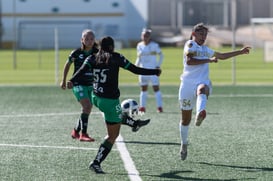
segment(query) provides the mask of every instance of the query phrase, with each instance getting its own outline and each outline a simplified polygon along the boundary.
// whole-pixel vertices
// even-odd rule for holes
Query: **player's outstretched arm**
[[[214,57],[209,58],[205,59],[201,59],[195,58],[192,56],[187,56],[187,64],[190,65],[198,65],[208,63],[216,63],[218,62],[218,58],[214,56]]]
[[[128,70],[132,72],[133,73],[141,75],[155,75],[160,76],[161,72],[162,72],[160,68],[154,69],[148,69],[139,67],[134,65],[135,64],[130,64],[128,68]]]
[[[247,54],[249,54],[251,47],[247,46],[239,50],[228,52],[225,53],[215,52],[215,57],[219,59],[223,60],[233,57],[240,55]]]

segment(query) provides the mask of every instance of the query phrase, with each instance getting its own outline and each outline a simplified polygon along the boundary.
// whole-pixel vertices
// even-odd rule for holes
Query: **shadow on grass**
[[[173,171],[165,173],[159,174],[161,175],[157,175],[141,174],[141,176],[144,176],[157,177],[161,180],[162,179],[166,180],[164,179],[175,181],[175,180],[179,180],[196,181],[237,181],[240,179],[208,179],[200,178],[188,177],[184,177],[177,174],[183,174],[183,173],[187,174],[190,173],[194,173],[193,171],[187,170],[185,171]]]
[[[155,177],[157,178],[152,178],[148,180],[159,180],[174,181],[178,180],[191,181],[232,181],[249,180],[255,180],[254,178],[250,178],[236,179],[211,179],[199,178],[193,177],[179,176],[182,174],[191,174],[195,172],[190,170],[189,170],[186,170],[182,171],[172,171],[164,173],[158,175],[146,174],[141,174],[138,176],[143,177]],[[117,174],[120,175],[127,175],[125,174]]]
[[[230,165],[220,164],[216,164],[204,162],[199,162],[199,164],[201,164],[213,166],[227,167],[231,168],[240,169],[246,170],[248,172],[255,172],[264,171],[273,172],[273,168],[263,167],[258,167],[242,166]]]
[[[217,178],[213,179],[207,179],[203,177],[198,178],[193,175],[192,177],[186,176],[180,176],[184,174],[186,175],[189,174],[194,174],[195,172],[196,171],[188,170],[180,170],[182,171],[177,170],[173,170],[165,173],[157,174],[159,175],[153,174],[149,174],[143,173],[138,176],[145,178],[146,177],[152,177],[148,180],[159,180],[174,181],[178,180],[191,181],[233,181],[252,180],[256,180],[256,178],[251,178],[233,179],[221,179]],[[245,169],[250,167],[231,166],[227,165],[204,163],[206,162],[197,162],[200,164],[204,164],[212,166],[225,166],[233,168],[243,168]],[[123,174],[119,173],[118,175],[125,175],[127,174]]]

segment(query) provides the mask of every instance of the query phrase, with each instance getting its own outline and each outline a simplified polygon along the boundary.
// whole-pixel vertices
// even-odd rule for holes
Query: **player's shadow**
[[[208,179],[192,177],[181,176],[177,174],[190,174],[195,172],[190,170],[186,170],[184,171],[174,171],[163,173],[159,175],[142,174],[139,176],[144,176],[157,177],[160,181],[161,179],[173,181],[179,180],[192,181],[231,181],[248,180],[253,180],[253,178],[235,179]]]
[[[244,170],[247,172],[258,172],[263,171],[272,172],[273,170],[273,168],[265,167],[258,167],[242,166],[230,165],[222,164],[218,164],[203,162],[199,162],[197,163],[211,166],[225,167]]]
[[[200,178],[192,176],[193,177],[187,176],[183,176],[181,175],[194,174],[195,171],[189,170],[174,170],[172,171],[171,171],[159,174],[149,174],[144,172],[139,175],[141,177],[145,176],[147,177],[151,177],[151,180],[162,180],[162,179],[170,181],[176,181],[180,180],[191,181],[241,181],[252,180],[256,180],[256,178],[248,178],[224,179],[226,178],[221,179],[217,178],[218,179],[212,179]],[[241,169],[257,171],[273,171],[273,168],[268,168],[250,167],[236,166],[220,164],[214,164],[203,162],[197,162],[197,164],[204,164],[208,166],[215,166],[228,167],[237,169]],[[122,173],[118,175],[127,175]]]

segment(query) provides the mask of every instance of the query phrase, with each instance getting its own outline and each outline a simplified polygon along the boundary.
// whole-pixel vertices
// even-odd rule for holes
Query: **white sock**
[[[155,96],[157,107],[162,107],[162,98],[161,93],[162,92],[159,91],[155,92]]]
[[[197,96],[196,107],[196,112],[197,114],[203,110],[205,110],[207,101],[207,98],[206,94],[201,94]]]
[[[146,91],[141,91],[140,94],[140,107],[146,107],[146,99],[147,101],[148,92]]]
[[[188,142],[188,134],[189,126],[185,126],[180,123],[179,122],[179,126],[181,141],[182,146],[183,144],[187,144]]]

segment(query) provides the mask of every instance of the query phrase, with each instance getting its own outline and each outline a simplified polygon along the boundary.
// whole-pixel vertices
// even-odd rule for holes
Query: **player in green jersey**
[[[94,81],[93,85],[92,100],[93,104],[101,110],[104,114],[104,117],[107,129],[107,135],[104,141],[100,146],[96,156],[94,160],[90,164],[89,168],[97,173],[104,173],[101,167],[101,163],[107,156],[110,152],[115,141],[119,134],[122,121],[122,111],[119,99],[120,95],[120,92],[118,84],[119,74],[119,69],[120,67],[131,72],[136,74],[149,75],[161,75],[161,69],[147,69],[138,67],[133,64],[122,55],[114,51],[114,41],[111,37],[107,36],[102,38],[100,42],[100,47],[99,51],[96,55],[92,55],[87,58],[80,69],[79,69],[67,83],[68,87],[72,87],[74,82],[78,81],[80,76],[84,74],[87,70],[91,68],[93,73]]]
[[[80,141],[84,141],[91,142],[95,140],[87,134],[87,132],[89,116],[91,112],[92,107],[91,94],[93,88],[92,84],[93,80],[91,69],[89,69],[80,77],[78,81],[74,82],[72,90],[77,100],[81,106],[81,111],[82,111],[74,129],[72,130],[71,135],[73,139],[79,139]],[[85,59],[90,55],[94,54],[98,52],[97,45],[95,42],[95,35],[93,31],[89,29],[85,29],[87,30],[83,30],[81,40],[81,47],[72,51],[67,60],[64,66],[63,72],[63,76],[62,80],[60,84],[61,88],[65,90],[66,88],[66,81],[67,75],[72,64],[74,64],[74,73],[78,71],[78,70],[82,65]]]

